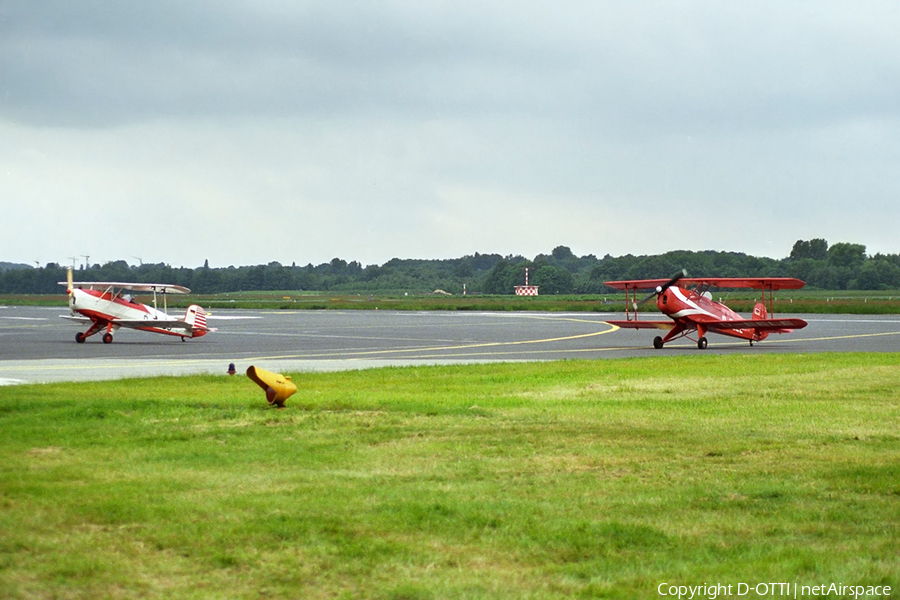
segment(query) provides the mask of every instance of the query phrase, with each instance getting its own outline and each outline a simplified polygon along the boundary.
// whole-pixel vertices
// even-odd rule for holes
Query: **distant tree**
[[[243,278],[244,284],[243,289],[256,291],[264,289],[264,285],[266,278],[265,274],[266,267],[262,265],[257,265],[247,269],[246,274]]]
[[[453,273],[456,277],[465,278],[469,278],[475,273],[475,265],[473,257],[465,257],[454,267]]]
[[[212,270],[207,268],[195,270],[189,287],[192,291],[198,293],[215,293],[222,290],[223,271],[219,270]]]
[[[514,286],[524,282],[524,273],[525,263],[520,263],[514,264],[507,259],[503,259],[496,264],[487,275],[482,286],[484,293],[489,294],[506,295],[515,293]]]
[[[819,238],[810,240],[810,257],[814,260],[824,260],[827,258],[828,244],[826,240]]]
[[[643,257],[642,260],[632,266],[625,274],[625,279],[637,279],[660,278],[670,277],[674,273],[680,269],[687,267],[681,262],[673,261],[670,256],[666,255],[656,256]]]
[[[125,260],[119,260],[106,263],[101,267],[99,269],[101,277],[101,280],[116,281],[130,281],[132,278],[131,268]]]
[[[882,258],[878,258],[865,261],[860,269],[856,271],[856,278],[850,282],[849,287],[862,290],[895,289],[900,286],[900,266]]]
[[[882,288],[877,266],[874,262],[869,261],[860,268],[855,279],[851,281],[849,286],[853,289],[868,290],[876,290]]]
[[[866,245],[845,243],[837,243],[829,248],[827,254],[827,261],[829,265],[836,267],[845,267],[852,268],[859,267],[866,260]]]
[[[545,294],[563,294],[572,293],[574,285],[574,278],[570,272],[550,265],[546,265],[536,268],[531,282],[535,285],[540,286],[540,293]]]
[[[818,265],[823,263],[807,258],[797,260],[793,259],[789,259],[788,263],[785,267],[785,276],[801,279],[811,285],[810,275]]]
[[[828,247],[826,240],[817,238],[807,241],[799,240],[795,243],[789,257],[793,260],[809,259],[816,260],[826,260],[827,257]]]
[[[32,269],[31,265],[19,263],[12,263],[8,262],[0,261],[0,273],[7,270],[18,269]]]
[[[622,279],[667,278],[684,267],[691,276],[792,276],[806,281],[808,286],[823,289],[900,289],[900,255],[878,255],[867,257],[865,245],[842,243],[829,247],[824,238],[795,242],[789,258],[778,260],[732,252],[702,251],[674,251],[652,256],[575,256],[567,246],[557,246],[550,254],[539,254],[531,261],[521,256],[477,253],[457,259],[429,260],[395,258],[382,265],[363,266],[357,261],[348,262],[338,258],[324,264],[286,267],[277,262],[254,266],[211,268],[207,259],[199,268],[175,268],[163,263],[132,266],[120,260],[84,269],[76,277],[82,280],[156,282],[184,285],[199,293],[217,293],[244,290],[389,291],[431,291],[439,289],[460,293],[465,283],[469,293],[512,294],[515,286],[524,283],[524,268],[532,268],[530,282],[541,287],[541,293],[610,293],[602,282]],[[51,262],[45,268],[0,263],[0,294],[22,293],[57,294],[61,289],[56,282],[65,280],[65,268]]]
[[[564,261],[576,258],[572,252],[571,249],[565,246],[558,246],[552,250],[552,257],[558,261]]]

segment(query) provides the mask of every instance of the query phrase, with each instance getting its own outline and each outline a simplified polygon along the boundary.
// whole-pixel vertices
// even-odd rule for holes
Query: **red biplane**
[[[800,289],[806,282],[792,278],[688,278],[686,272],[682,272],[668,280],[662,279],[615,281],[604,282],[606,286],[626,291],[626,320],[612,320],[607,323],[623,328],[636,329],[665,329],[670,331],[663,337],[658,336],[653,339],[653,347],[659,349],[668,342],[683,337],[694,338],[699,349],[706,349],[708,342],[706,334],[710,332],[749,340],[751,347],[754,342],[764,340],[770,333],[789,333],[808,324],[800,318],[774,318],[774,291],[784,289]],[[723,304],[713,300],[709,288],[750,288],[762,290],[762,299],[755,306],[750,320],[742,317]],[[638,307],[655,296],[659,310],[672,321],[638,320]],[[638,290],[653,290],[641,300],[637,300]],[[768,290],[768,310],[765,297]]]

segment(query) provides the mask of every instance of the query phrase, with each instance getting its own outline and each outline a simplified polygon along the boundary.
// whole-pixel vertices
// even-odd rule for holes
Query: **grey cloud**
[[[851,10],[853,20],[862,21],[866,35],[805,4],[758,4],[710,10],[710,3],[686,3],[675,9],[664,3],[575,3],[566,7],[549,3],[228,3],[12,3],[5,7],[2,30],[3,114],[27,122],[99,126],[166,116],[293,115],[398,114],[415,116],[509,114],[558,118],[613,133],[652,135],[655,130],[682,132],[715,128],[775,127],[833,119],[849,112],[891,112],[897,110],[897,43],[876,10]]]
[[[8,0],[0,5],[0,130],[14,132],[16,143],[0,144],[0,189],[24,207],[52,200],[73,211],[89,196],[96,205],[113,206],[139,199],[171,210],[192,201],[220,229],[236,236],[241,226],[231,217],[255,206],[316,221],[316,226],[290,242],[293,250],[374,262],[396,255],[431,256],[483,251],[537,253],[564,242],[583,252],[637,252],[633,240],[662,251],[684,243],[753,252],[760,231],[720,228],[747,215],[787,214],[793,221],[771,226],[771,236],[788,252],[800,222],[813,229],[834,223],[857,232],[896,213],[897,167],[896,133],[900,133],[900,43],[895,31],[900,9],[887,2],[491,2],[88,2]],[[665,219],[648,219],[690,206],[691,233]],[[509,243],[535,224],[545,226],[526,237],[532,248],[480,245],[479,239]],[[480,209],[495,220],[466,229],[464,210]],[[196,231],[191,246],[216,245],[217,233]],[[258,261],[271,259],[269,240],[258,240]],[[566,207],[567,214],[547,217],[546,203]],[[870,234],[888,240],[887,230]]]

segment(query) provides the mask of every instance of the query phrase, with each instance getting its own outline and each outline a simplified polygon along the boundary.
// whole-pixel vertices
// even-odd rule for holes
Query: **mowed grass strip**
[[[740,355],[383,369],[327,374],[293,374],[299,389],[284,411],[269,408],[261,391],[244,376],[136,379],[111,382],[0,387],[0,598],[484,598],[657,597],[657,585],[786,581],[807,584],[900,585],[900,354]]]

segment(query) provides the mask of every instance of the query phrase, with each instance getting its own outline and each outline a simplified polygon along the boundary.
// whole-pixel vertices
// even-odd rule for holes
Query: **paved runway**
[[[706,353],[837,352],[857,351],[900,352],[900,315],[798,315],[810,322],[808,327],[788,335],[775,335],[751,348],[746,341],[710,334],[709,348],[700,352],[693,341],[681,340],[660,350],[652,349],[653,330],[620,330],[603,322],[608,318],[623,318],[620,313],[501,313],[368,311],[215,311],[208,323],[220,331],[184,343],[179,338],[121,329],[112,344],[103,344],[98,335],[79,345],[73,339],[83,327],[59,318],[67,308],[0,307],[0,383],[111,379],[123,377],[196,373],[224,373],[231,362],[243,373],[250,364],[277,371],[346,370],[392,365],[464,363],[583,358],[590,359]]]

